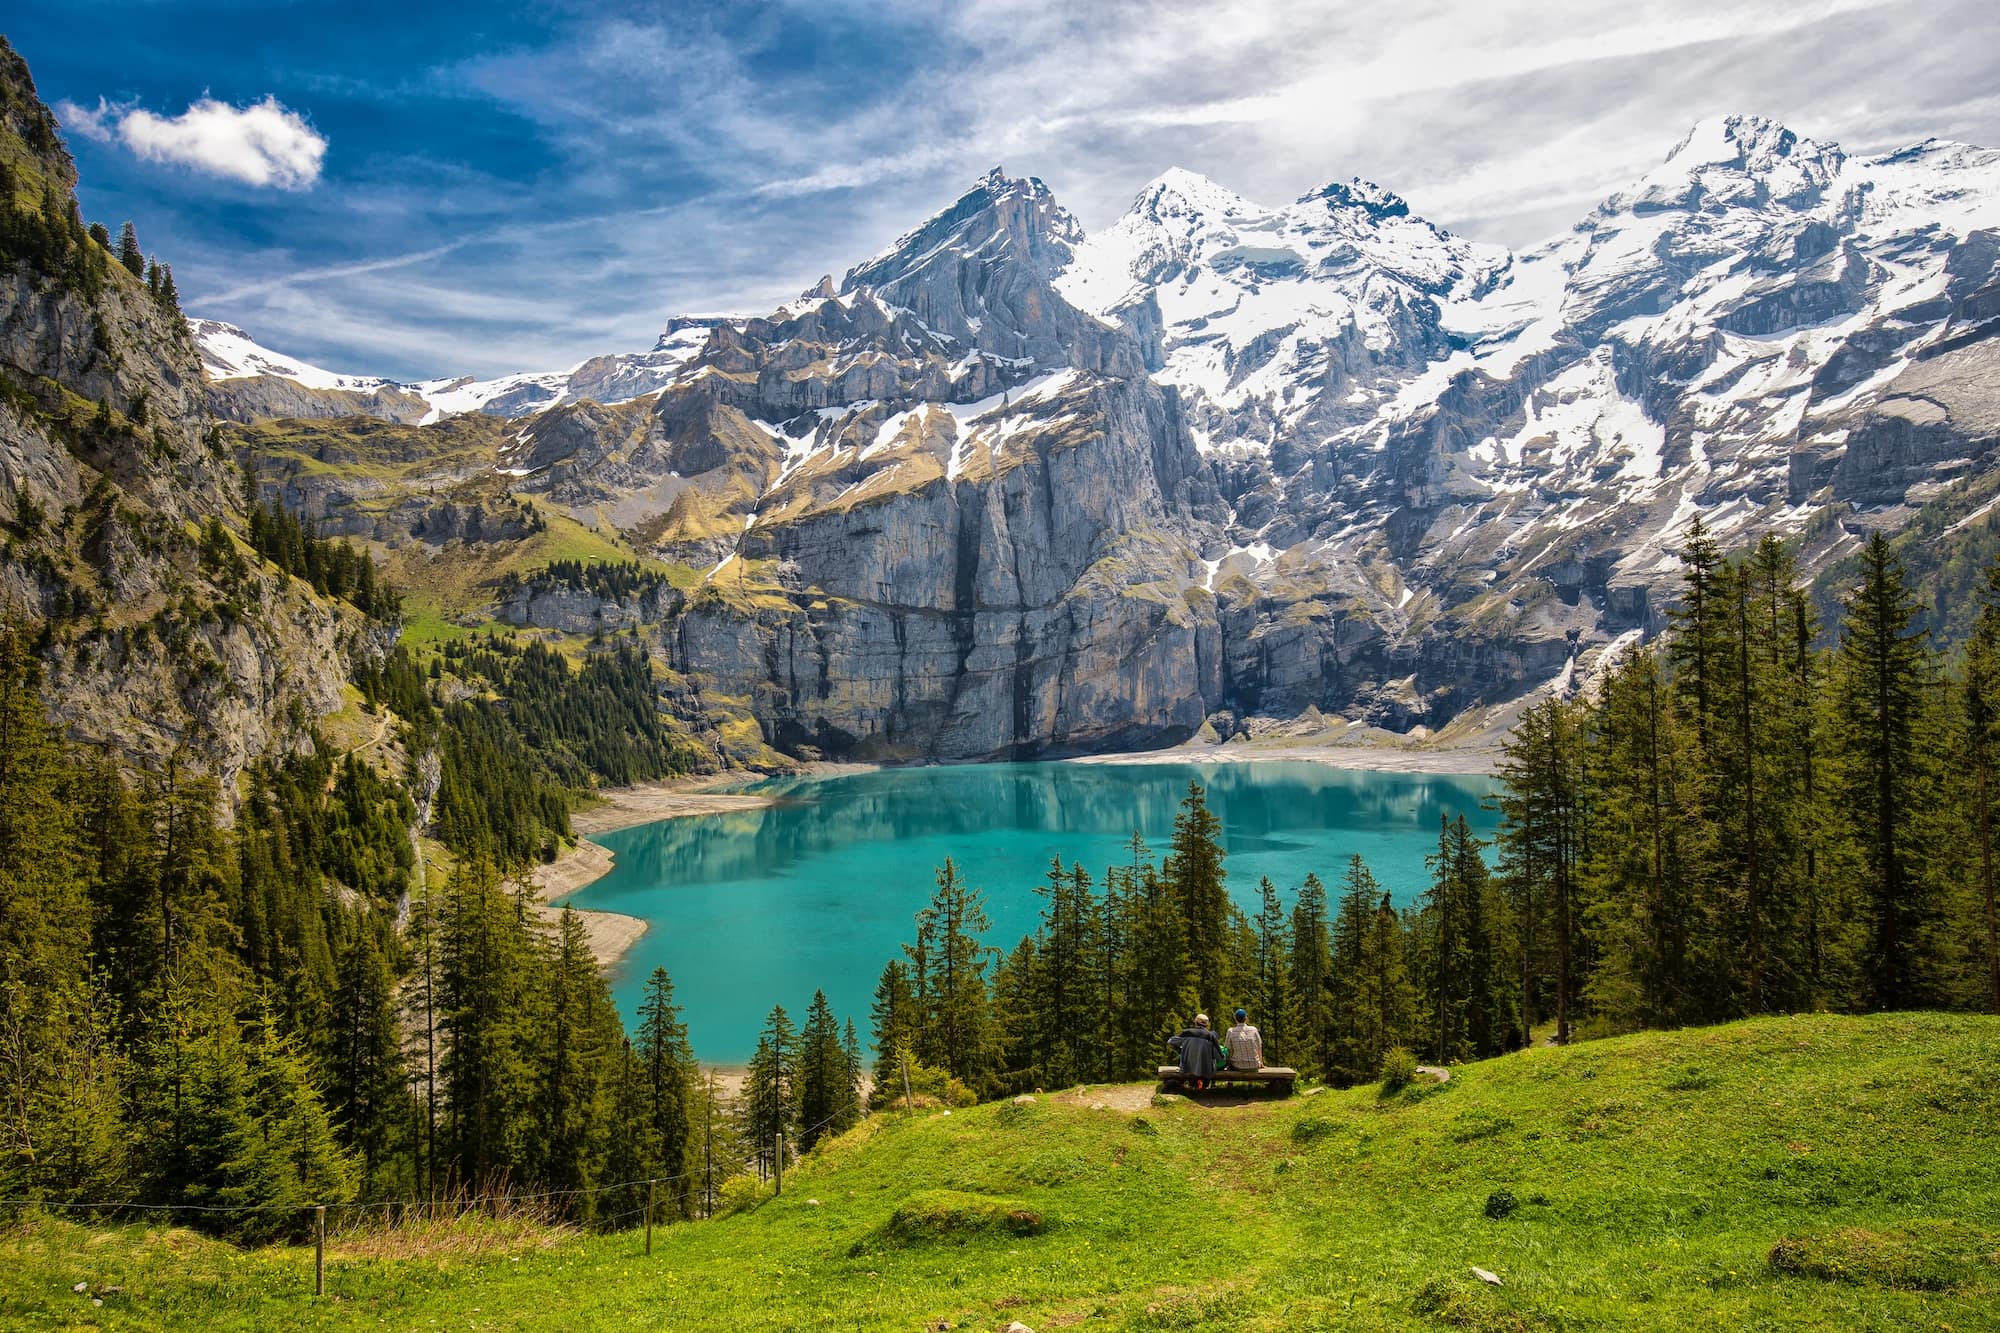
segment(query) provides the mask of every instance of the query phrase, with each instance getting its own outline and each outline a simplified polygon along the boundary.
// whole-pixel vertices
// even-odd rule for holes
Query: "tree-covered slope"
[[[0,1318],[12,1326],[192,1327],[349,1326],[991,1329],[1009,1324],[1201,1329],[1991,1328],[2000,1293],[2000,1154],[1993,1153],[2000,1019],[1893,1014],[1780,1018],[1514,1053],[1387,1096],[1374,1086],[1229,1107],[1101,1087],[956,1111],[876,1116],[787,1174],[784,1195],[731,1218],[657,1232],[649,1259],[636,1232],[576,1240],[469,1225],[438,1246],[412,1251],[356,1225],[329,1243],[326,1298],[312,1299],[310,1249],[239,1250],[180,1231],[137,1225],[105,1234],[38,1219],[0,1231]]]
[[[143,254],[129,222],[116,240],[103,225],[86,225],[77,209],[74,167],[19,55],[0,41],[0,619],[29,630],[56,718],[73,737],[104,744],[122,760],[150,767],[172,762],[220,773],[225,786],[260,757],[309,749],[312,722],[339,709],[349,664],[380,655],[386,636],[381,620],[318,587],[298,569],[267,562],[246,541],[249,522],[238,465],[216,432],[204,398],[201,362],[177,304],[170,270]]]

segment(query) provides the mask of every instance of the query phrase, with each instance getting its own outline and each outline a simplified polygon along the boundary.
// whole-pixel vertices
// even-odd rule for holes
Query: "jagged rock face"
[[[394,385],[368,391],[311,388],[278,375],[262,375],[210,382],[207,393],[207,408],[216,419],[246,423],[273,418],[309,418],[324,419],[364,416],[408,424],[422,421],[432,409],[422,397]]]
[[[969,758],[1143,742],[1318,712],[1403,728],[1434,724],[1576,676],[1577,664],[1658,627],[1686,523],[1699,512],[1729,540],[1812,530],[1808,571],[1987,467],[2000,432],[2000,152],[1934,142],[1866,161],[1759,119],[1705,121],[1659,165],[1547,245],[1517,255],[1452,237],[1370,182],[1333,183],[1271,210],[1179,170],[1150,183],[1116,225],[1088,238],[1039,181],[992,175],[878,256],[764,318],[679,321],[661,342],[679,349],[658,393],[610,404],[570,388],[499,444],[491,462],[517,488],[610,522],[645,551],[700,570],[700,586],[655,628],[690,693],[752,712],[774,743],[840,753]],[[609,365],[590,372],[612,397],[642,382]],[[580,624],[581,607],[518,612]]]
[[[213,518],[241,528],[239,471],[212,429],[197,349],[183,320],[79,229],[60,258],[0,254],[0,501],[10,533],[0,572],[0,603],[36,625],[50,713],[75,738],[104,745],[128,762],[157,763],[169,755],[218,773],[227,792],[240,768],[263,754],[307,743],[308,723],[339,708],[350,661],[385,649],[381,635],[355,612],[322,601],[304,584],[249,558],[239,571],[205,553],[199,533]],[[0,150],[15,172],[16,198],[38,199],[44,182],[64,200],[74,197],[74,170],[18,56],[0,44]]]
[[[1009,179],[997,168],[951,207],[899,239],[890,249],[848,272],[840,287],[843,295],[866,291],[890,306],[910,311],[915,320],[966,350],[1028,361],[1040,367],[1079,364],[1074,348],[1079,338],[1095,340],[1093,323],[1055,295],[1050,279],[1070,261],[1074,244],[1084,239],[1082,229],[1037,178]]]
[[[549,629],[572,635],[595,635],[655,625],[679,612],[683,598],[664,584],[650,587],[626,597],[608,597],[584,588],[558,583],[531,583],[508,588],[498,599],[499,618],[513,625]]]
[[[748,530],[731,562],[765,563],[811,584],[793,595],[737,596],[728,563],[715,573],[673,632],[677,668],[713,680],[722,693],[747,697],[775,739],[836,754],[961,757],[1012,755],[1186,738],[1199,726],[1219,683],[1214,599],[1191,588],[1192,549],[1166,531],[1173,516],[1201,498],[1204,483],[1191,440],[1176,429],[1168,400],[1150,381],[1092,378],[968,426],[980,462],[953,470],[951,454],[965,450],[945,412],[941,437],[907,430],[901,458],[885,460],[883,476],[914,470],[921,480],[856,497],[848,494]]]

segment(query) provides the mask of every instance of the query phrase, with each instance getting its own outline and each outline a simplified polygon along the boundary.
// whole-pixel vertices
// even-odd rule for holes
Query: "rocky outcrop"
[[[639,628],[675,670],[669,697],[690,715],[749,714],[771,745],[834,754],[963,758],[1133,744],[1342,716],[1396,729],[1432,726],[1576,680],[1593,657],[1660,627],[1687,521],[1700,512],[1730,541],[1798,534],[1807,571],[1832,568],[1869,528],[1887,526],[1991,470],[2000,417],[1991,389],[2000,321],[2000,153],[1933,141],[1867,160],[1753,117],[1704,121],[1660,163],[1548,244],[1516,255],[1450,235],[1382,186],[1350,179],[1267,209],[1188,172],[1167,171],[1112,226],[1089,238],[1039,181],[992,173],[880,254],[764,317],[676,320],[653,352],[501,381],[418,386],[434,409],[524,413],[483,445],[484,505],[511,489],[681,567],[686,604],[520,585],[501,590],[502,617],[569,633]],[[384,470],[285,442],[285,501],[392,541],[497,542],[465,454]]]
[[[429,402],[402,386],[386,386],[368,391],[308,387],[293,380],[271,374],[209,382],[205,400],[210,415],[219,420],[247,423],[270,418],[323,419],[364,416],[407,424],[421,421],[431,410]]]
[[[8,164],[9,243],[0,256],[0,512],[8,529],[0,592],[10,622],[33,624],[51,713],[70,733],[140,765],[177,760],[218,773],[227,792],[240,768],[267,752],[308,744],[311,721],[340,707],[349,662],[387,647],[379,629],[245,552],[228,531],[242,526],[240,473],[213,425],[195,346],[177,310],[88,235],[73,211],[54,221],[38,208],[44,186],[59,200],[73,200],[74,170],[18,56],[0,41],[0,160]]]

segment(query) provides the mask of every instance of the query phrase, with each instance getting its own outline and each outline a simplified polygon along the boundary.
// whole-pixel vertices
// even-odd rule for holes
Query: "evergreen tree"
[[[439,1101],[445,1108],[442,1158],[454,1164],[461,1180],[476,1189],[495,1188],[512,1175],[526,1173],[550,1151],[539,1144],[537,1131],[548,1124],[547,1082],[550,1072],[539,1047],[549,1030],[545,971],[517,906],[504,891],[492,863],[475,859],[458,865],[446,887],[437,934],[438,971]],[[545,1114],[534,1115],[539,1098]]]
[[[2000,1013],[2000,906],[1996,905],[1995,837],[2000,815],[1995,803],[2000,801],[2000,562],[1989,568],[1976,624],[1967,644],[1962,680],[1960,709],[1962,749],[1970,784],[1971,826],[1980,899],[1984,970],[1983,1000],[1990,1012]]]
[[[607,989],[591,953],[581,920],[571,908],[563,907],[546,972],[549,999],[536,1109],[539,1130],[537,1179],[556,1189],[580,1191],[577,1206],[588,1216],[597,1179],[596,1168],[602,1155],[607,1066],[617,1048],[611,1044],[615,1025]]]
[[[142,278],[145,270],[145,259],[137,241],[134,224],[129,220],[121,225],[118,248],[118,260],[136,278]]]
[[[771,1011],[750,1062],[744,1090],[744,1130],[761,1178],[766,1177],[779,1165],[781,1146],[787,1160],[796,1146],[798,1096],[796,1031],[781,1004]]]
[[[1096,1006],[1099,988],[1094,972],[1100,950],[1098,914],[1089,874],[1079,864],[1065,871],[1058,857],[1051,865],[1044,885],[1037,889],[1045,904],[1026,982],[1028,1000],[1022,1017],[1033,1035],[1032,1084],[1053,1088],[1066,1087],[1081,1081],[1096,1069],[1101,1013]]]
[[[912,988],[919,1016],[915,1053],[923,1061],[971,1085],[983,1080],[989,1068],[991,1043],[986,982],[990,953],[979,937],[990,927],[982,893],[966,884],[949,857],[936,873],[935,889],[929,904],[916,914],[917,941],[904,947],[910,962]]]
[[[1491,878],[1481,855],[1481,845],[1462,816],[1442,819],[1438,851],[1427,859],[1434,879],[1421,910],[1425,948],[1422,993],[1430,1021],[1428,1048],[1439,1063],[1491,1056],[1515,1044],[1498,991],[1490,911]]]
[[[1332,1025],[1332,945],[1326,889],[1316,875],[1308,873],[1295,899],[1289,926],[1290,953],[1286,963],[1290,979],[1289,1009],[1286,1025],[1295,1053],[1290,1058],[1302,1075],[1325,1078],[1330,1070],[1328,1046]]]
[[[328,1110],[341,1129],[344,1142],[358,1155],[360,1192],[371,1197],[404,1192],[416,1183],[402,1168],[407,1162],[396,1154],[400,1133],[407,1120],[405,1072],[395,1018],[393,984],[389,968],[371,931],[358,927],[343,953],[333,1011],[333,1038],[327,1094]]]
[[[1220,820],[1207,806],[1205,792],[1199,783],[1191,781],[1175,820],[1171,852],[1164,875],[1180,914],[1186,963],[1197,1004],[1212,1015],[1221,1012],[1228,951],[1229,900],[1227,895]]]
[[[694,1190],[691,1175],[694,1147],[693,1105],[698,1072],[680,1007],[674,1003],[674,987],[666,969],[658,966],[649,977],[640,1002],[638,1038],[635,1052],[641,1078],[644,1137],[643,1159],[649,1172],[670,1178],[660,1198],[679,1217],[694,1217]]]
[[[873,1077],[874,1090],[871,1101],[877,1107],[889,1104],[902,1094],[902,1063],[912,1055],[915,1033],[919,1018],[907,968],[902,960],[891,959],[884,967],[875,992],[871,1012],[872,1042],[876,1055]]]
[[[1931,662],[1924,631],[1917,627],[1919,605],[1907,590],[1903,566],[1879,532],[1872,535],[1863,552],[1861,583],[1847,598],[1840,636],[1837,685],[1841,706],[1847,801],[1855,819],[1869,913],[1865,973],[1869,1004],[1876,1008],[1904,1008],[1920,1003],[1925,995],[1918,950],[1931,913],[1927,887],[1914,860],[1921,855],[1917,825],[1919,803],[1928,795],[1922,748],[1932,721],[1930,705]]]
[[[799,1037],[798,1092],[799,1152],[807,1152],[824,1139],[844,1133],[858,1118],[853,1071],[842,1043],[839,1025],[822,991],[816,991],[810,1004],[807,1019]]]
[[[1695,728],[1697,741],[1705,753],[1709,748],[1722,693],[1717,677],[1724,671],[1724,609],[1720,583],[1723,559],[1718,545],[1697,513],[1691,522],[1681,551],[1683,591],[1680,600],[1669,612],[1670,627],[1669,653],[1675,687]]]
[[[1278,1063],[1272,1053],[1279,1052],[1296,1061],[1289,1021],[1292,1007],[1290,962],[1291,944],[1288,917],[1278,893],[1267,876],[1259,883],[1259,909],[1252,923],[1255,934],[1255,977],[1248,1007],[1264,1039],[1266,1063]]]
[[[1372,1081],[1379,1073],[1384,1055],[1395,1046],[1417,1044],[1415,1016],[1416,997],[1405,960],[1404,930],[1401,918],[1359,855],[1349,860],[1332,929],[1330,1017],[1325,1058],[1328,1076],[1342,1085]]]
[[[845,1020],[841,1044],[844,1080],[841,1092],[839,1112],[845,1126],[858,1124],[863,1114],[865,1074],[860,1040],[852,1017]]]
[[[1521,1022],[1528,1025],[1551,1012],[1556,1022],[1556,1041],[1566,1043],[1572,1038],[1571,1015],[1578,988],[1579,913],[1576,887],[1587,817],[1584,805],[1585,780],[1579,706],[1551,698],[1526,710],[1504,747],[1498,774],[1504,787],[1498,803],[1503,823],[1498,839],[1502,879],[1512,911],[1518,960]]]

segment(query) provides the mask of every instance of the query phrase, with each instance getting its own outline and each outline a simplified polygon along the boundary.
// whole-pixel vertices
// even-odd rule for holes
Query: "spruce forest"
[[[1497,843],[1482,847],[1461,817],[1443,822],[1422,899],[1399,911],[1359,858],[1295,886],[1257,885],[1252,913],[1232,901],[1217,817],[1193,785],[1159,855],[1135,832],[1124,864],[1049,866],[1040,929],[1004,953],[989,943],[984,894],[947,860],[877,988],[868,1045],[816,995],[801,1027],[775,1006],[735,1101],[700,1072],[690,1040],[701,1006],[657,971],[628,1035],[572,913],[544,930],[527,909],[519,873],[569,835],[565,813],[580,785],[670,772],[673,750],[645,725],[643,660],[609,649],[575,672],[553,654],[496,641],[450,647],[423,671],[400,649],[360,682],[444,756],[435,820],[459,858],[446,883],[413,887],[409,788],[350,759],[302,758],[259,770],[231,828],[212,780],[174,771],[134,774],[66,746],[44,719],[31,655],[17,632],[0,641],[0,1067],[8,1112],[3,1197],[67,1206],[142,1201],[245,1241],[295,1232],[306,1206],[535,1195],[575,1222],[629,1225],[656,1179],[655,1220],[708,1216],[862,1114],[910,1095],[955,1106],[1026,1090],[1146,1078],[1190,1015],[1247,1006],[1266,1032],[1267,1059],[1342,1086],[1418,1057],[1446,1064],[1500,1054],[1546,1034],[1557,1041],[1781,1012],[2000,1007],[1992,865],[2000,720],[2000,574],[1994,575],[1964,651],[1941,661],[1890,548],[1873,541],[1828,647],[1778,542],[1726,557],[1696,525],[1667,642],[1633,651],[1579,698],[1537,704],[1505,751]],[[443,681],[483,678],[508,702],[436,704]]]

